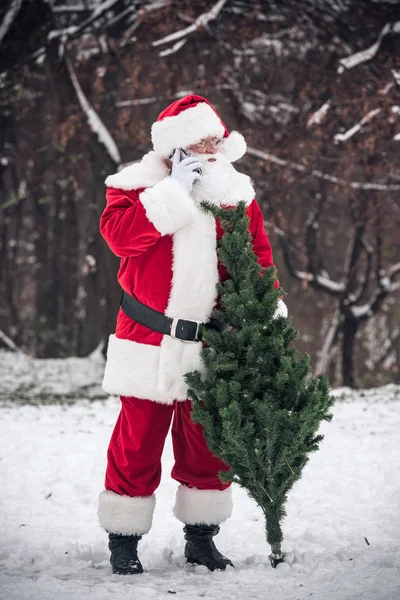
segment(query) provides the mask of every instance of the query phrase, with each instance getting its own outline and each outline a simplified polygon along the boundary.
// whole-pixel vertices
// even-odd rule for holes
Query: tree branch
[[[319,223],[318,221],[323,204],[323,198],[321,194],[318,194],[317,199],[317,205],[313,211],[311,211],[306,223],[306,240],[307,262],[307,268],[309,272],[316,276],[318,270],[318,266],[316,262],[317,258],[317,234],[319,227]]]
[[[12,1],[0,25],[0,43],[6,35],[10,28],[21,7],[23,0],[12,0]]]
[[[104,145],[111,160],[118,166],[121,162],[121,157],[117,146],[113,138],[99,116],[89,103],[79,83],[72,65],[68,57],[66,59],[66,63],[70,77],[78,98],[79,103],[83,111],[86,115],[89,126],[93,132],[97,135],[99,142]]]
[[[341,59],[340,58],[338,72],[339,74],[343,73],[346,68],[348,70],[360,64],[368,61],[375,57],[378,52],[384,37],[391,33],[400,33],[400,21],[393,23],[388,23],[384,26],[379,35],[377,41],[373,45],[366,49]]]
[[[151,43],[156,47],[163,44],[170,42],[179,40],[185,37],[198,30],[203,28],[212,20],[216,19],[224,6],[228,0],[219,0],[212,9],[203,14],[196,18],[194,23],[183,29],[179,30]]]
[[[349,305],[351,306],[359,302],[365,293],[367,289],[371,274],[373,261],[373,250],[368,244],[363,236],[360,243],[361,243],[367,255],[367,262],[364,275],[361,281],[360,288],[350,299]]]
[[[285,232],[277,227],[273,227],[278,236],[283,253],[285,264],[290,274],[297,279],[313,286],[335,297],[341,298],[345,290],[345,286],[341,283],[334,282],[329,276],[296,270],[291,257],[289,243]]]
[[[6,335],[1,329],[0,331],[0,339],[11,351],[19,353],[24,354],[22,350],[15,344],[13,340]]]
[[[400,273],[400,262],[395,264],[380,278],[379,287],[373,292],[369,301],[360,307],[354,306],[351,307],[351,313],[353,317],[360,321],[366,320],[373,315],[377,313],[383,302],[389,294],[400,289],[400,281],[394,281],[395,277]]]
[[[341,315],[340,309],[337,307],[336,309],[324,341],[322,348],[320,352],[315,370],[315,374],[318,375],[326,372],[329,364],[332,350],[337,342],[338,340],[338,335],[341,329],[343,322]]]
[[[336,184],[354,189],[382,191],[400,191],[400,185],[396,184],[368,183],[365,182],[349,181],[324,173],[317,169],[310,169],[301,164],[281,159],[275,155],[258,150],[254,148],[248,147],[247,152],[249,155],[272,163],[282,167],[287,167],[296,171],[322,179],[330,182]]]

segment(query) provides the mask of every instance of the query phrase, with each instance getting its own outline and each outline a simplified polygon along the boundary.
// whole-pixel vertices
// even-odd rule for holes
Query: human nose
[[[211,140],[207,143],[206,148],[206,150],[211,153],[216,153],[217,151],[217,145],[215,141]]]

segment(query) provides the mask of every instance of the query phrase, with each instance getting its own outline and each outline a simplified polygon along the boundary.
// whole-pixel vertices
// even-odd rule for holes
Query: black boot
[[[125,535],[110,533],[109,536],[109,543],[108,545],[111,552],[110,562],[112,566],[113,573],[126,575],[133,574],[139,574],[143,572],[143,567],[138,557],[137,550],[138,543],[142,536],[130,535]]]
[[[220,553],[213,542],[212,538],[219,533],[220,529],[219,525],[185,525],[184,529],[186,544],[184,553],[188,563],[194,564],[205,565],[211,572],[216,569],[225,570],[227,565],[234,566],[231,561]]]

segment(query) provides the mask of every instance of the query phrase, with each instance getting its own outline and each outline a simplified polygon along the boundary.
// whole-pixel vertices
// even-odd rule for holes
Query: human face
[[[200,141],[199,143],[188,146],[187,150],[196,154],[216,154],[223,140],[221,138],[213,137],[209,136]]]

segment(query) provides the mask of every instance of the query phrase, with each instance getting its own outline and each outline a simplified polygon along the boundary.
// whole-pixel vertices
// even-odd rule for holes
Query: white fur
[[[140,195],[140,200],[145,209],[147,218],[149,219],[162,235],[173,234],[179,229],[188,224],[195,219],[198,212],[193,200],[184,187],[170,177],[167,177],[155,185],[144,190]]]
[[[152,126],[151,133],[154,150],[160,156],[165,158],[170,156],[172,152],[175,148],[185,148],[191,145],[199,142],[206,137],[212,136],[223,137],[225,129],[220,119],[211,107],[207,104],[203,102],[192,107],[188,108],[177,115],[172,117],[167,117],[160,121],[155,122]]]
[[[273,316],[273,319],[280,317],[288,317],[288,310],[286,304],[282,301],[284,300],[279,299],[278,301],[277,308]]]
[[[203,170],[201,179],[193,185],[192,195],[197,204],[204,200],[222,206],[235,206],[241,200],[245,201],[246,205],[249,205],[255,197],[255,192],[250,177],[237,171],[226,156],[221,153],[215,154],[195,154],[196,158],[203,164]]]
[[[169,175],[169,170],[162,159],[152,151],[143,156],[141,161],[130,165],[124,168],[120,171],[106,178],[105,183],[107,187],[112,187],[117,189],[130,190],[141,188],[147,188],[153,186]]]
[[[124,535],[142,535],[149,532],[152,524],[152,520],[155,506],[155,496],[135,497],[120,495],[110,491],[104,491],[99,495],[98,516],[100,524],[108,533],[118,533]]]
[[[177,491],[175,504],[173,511],[175,517],[184,523],[190,525],[204,524],[207,525],[217,525],[225,521],[231,516],[232,510],[232,492],[230,487],[222,491],[216,490],[199,490],[196,488],[191,488],[180,485]]]
[[[220,152],[224,154],[228,158],[230,162],[234,162],[242,157],[246,152],[247,148],[247,144],[244,138],[240,133],[236,131],[232,131],[228,137],[223,139],[224,141],[220,148]]]
[[[201,343],[186,343],[173,339],[169,336],[164,336],[162,346],[155,346],[118,338],[113,333],[109,339],[107,358],[102,387],[106,393],[113,395],[133,396],[165,404],[173,404],[174,400],[183,401],[187,399],[187,386],[184,380],[184,376],[187,372],[203,369],[200,357]]]
[[[216,245],[216,225],[213,217],[198,210],[197,219],[174,234],[173,239],[173,273],[171,291],[165,314],[170,317],[178,316],[185,319],[205,322],[209,319],[216,300],[218,276]],[[192,370],[202,370],[202,366],[200,354],[201,344],[186,343],[164,335],[161,345],[159,372],[159,385],[162,390],[169,390],[171,395],[181,393],[187,394],[187,387],[184,383],[182,376],[190,370],[186,370],[190,364]]]

